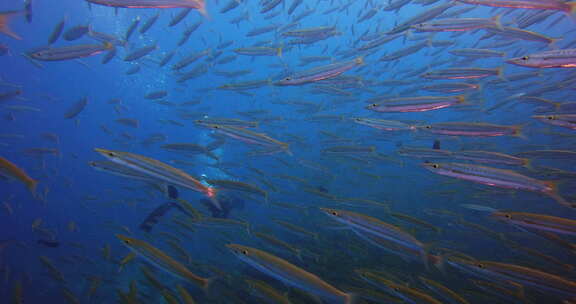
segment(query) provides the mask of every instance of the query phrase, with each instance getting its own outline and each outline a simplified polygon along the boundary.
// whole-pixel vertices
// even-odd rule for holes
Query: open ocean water
[[[576,19],[574,3],[552,0],[316,0],[58,0],[0,1],[0,304],[59,303],[404,303],[419,304],[576,303],[576,98]]]

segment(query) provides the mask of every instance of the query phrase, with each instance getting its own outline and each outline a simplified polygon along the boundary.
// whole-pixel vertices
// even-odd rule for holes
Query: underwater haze
[[[3,0],[0,7],[0,304],[57,303],[107,304],[210,303],[376,303],[445,304],[576,303],[576,79],[576,3],[557,0],[105,0]]]

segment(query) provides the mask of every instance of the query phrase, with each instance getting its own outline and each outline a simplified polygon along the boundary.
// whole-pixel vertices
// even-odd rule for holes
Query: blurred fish
[[[166,182],[203,193],[208,197],[215,206],[220,209],[220,206],[216,197],[217,192],[214,188],[206,186],[196,179],[184,172],[180,170],[159,161],[143,156],[131,153],[118,151],[114,151],[97,148],[94,150],[113,162],[137,171],[153,179]]]
[[[576,130],[576,114],[554,114],[550,115],[534,115],[531,117],[545,123],[570,129]]]
[[[191,12],[193,8],[184,8],[176,15],[172,18],[169,24],[169,28],[178,24],[187,17],[190,12]]]
[[[195,284],[206,290],[212,281],[213,280],[201,277],[191,272],[184,266],[157,248],[143,241],[123,235],[117,234],[116,237],[121,240],[123,244],[138,255],[145,259],[152,264],[172,275],[191,283]]]
[[[496,0],[494,1],[490,0],[458,0],[458,1],[474,5],[481,5],[494,7],[513,8],[533,9],[544,10],[555,10],[562,11],[568,13],[573,13],[576,9],[576,3],[572,2],[567,2],[555,0],[548,0],[544,1],[536,0]]]
[[[244,142],[249,144],[253,144],[263,146],[268,149],[264,151],[270,153],[285,152],[291,154],[288,143],[281,142],[268,136],[268,135],[251,131],[245,128],[241,128],[232,126],[220,125],[207,124],[206,127],[217,132],[227,136]]]
[[[19,180],[26,185],[29,191],[34,195],[36,194],[36,190],[38,182],[30,177],[26,172],[8,160],[0,156],[0,173],[4,176]]]
[[[0,12],[0,33],[2,33],[8,36],[18,40],[22,40],[23,39],[10,28],[9,23],[10,23],[12,18],[16,16],[22,15],[24,13],[21,11],[3,11],[5,12]]]
[[[197,9],[201,14],[205,15],[207,14],[204,0],[86,0],[87,2],[99,5],[114,7],[133,8],[184,8]]]
[[[67,19],[65,16],[60,22],[56,24],[56,25],[53,29],[51,34],[48,39],[48,44],[52,44],[58,40],[62,33]]]
[[[467,273],[489,280],[497,280],[502,282],[509,281],[515,282],[526,286],[567,298],[574,298],[576,295],[576,282],[571,281],[555,275],[531,268],[517,265],[490,261],[473,261],[455,257],[448,258],[447,263]]]
[[[463,31],[468,31],[480,29],[490,27],[494,27],[501,28],[502,26],[500,23],[500,15],[490,19],[478,18],[463,18],[445,19],[433,20],[427,23],[421,23],[410,26],[418,32],[440,32]]]
[[[541,181],[510,170],[501,169],[476,165],[457,163],[424,163],[422,166],[434,173],[451,177],[470,181],[495,187],[523,190],[541,193],[547,195],[559,203],[572,208],[576,208],[576,203],[571,203],[567,201],[558,194],[557,185],[552,182]]]
[[[281,86],[292,85],[299,85],[331,78],[335,77],[353,68],[364,64],[364,61],[362,57],[360,57],[353,60],[349,61],[334,63],[327,65],[314,68],[309,70],[303,71],[297,73],[280,80],[273,84]]]
[[[397,243],[403,246],[411,249],[417,251],[424,262],[427,263],[427,255],[425,245],[411,235],[398,227],[384,222],[376,218],[362,214],[344,210],[339,210],[327,208],[320,208],[322,212],[337,221],[349,227],[360,237],[370,239],[370,234],[393,243]]]
[[[34,49],[28,52],[28,56],[34,60],[47,61],[57,61],[77,59],[87,57],[93,56],[109,50],[113,50],[113,46],[110,42],[106,42],[102,44],[87,44],[70,46],[62,47],[46,47]]]
[[[378,104],[374,103],[367,106],[366,109],[378,112],[420,112],[441,109],[460,104],[465,103],[465,97],[462,95],[458,96],[449,96],[451,97],[433,96],[406,97],[387,99]]]
[[[131,61],[137,60],[149,54],[155,50],[157,49],[157,44],[152,44],[154,45],[147,46],[137,49],[134,50],[130,53],[125,56],[124,61],[130,62]]]
[[[89,29],[89,25],[79,25],[71,28],[64,32],[63,38],[67,41],[73,41],[79,39],[83,36],[88,33]]]
[[[392,295],[402,299],[407,303],[432,304],[440,304],[442,303],[431,296],[420,290],[412,288],[396,282],[389,280],[378,274],[368,270],[358,269],[354,271],[363,279],[373,285]]]
[[[82,112],[87,105],[88,103],[88,99],[89,98],[85,97],[78,101],[74,104],[65,112],[64,117],[66,119],[70,119],[74,118]]]
[[[494,137],[495,136],[508,136],[523,137],[522,132],[522,126],[506,126],[493,124],[481,123],[454,122],[440,123],[418,127],[419,129],[430,133],[443,135],[460,136]]]
[[[337,289],[317,276],[302,269],[282,259],[260,250],[242,245],[234,244],[227,244],[228,249],[237,257],[241,260],[261,271],[287,284],[304,290],[334,302],[350,304],[355,302],[355,294],[345,293]]]

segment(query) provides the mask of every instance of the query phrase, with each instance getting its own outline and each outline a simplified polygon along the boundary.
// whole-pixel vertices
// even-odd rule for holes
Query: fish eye
[[[400,292],[400,289],[398,287],[394,287],[393,290],[397,292]]]
[[[431,129],[433,127],[429,125],[428,125],[424,127],[427,129]]]
[[[530,58],[528,56],[524,56],[520,58],[523,60],[527,60]]]
[[[553,116],[547,116],[546,118],[549,120],[553,120],[556,118]]]
[[[285,81],[289,81],[292,80],[292,77],[288,77],[284,78]]]
[[[432,167],[437,169],[438,167],[439,169],[439,165],[437,164],[432,164]]]
[[[504,217],[508,219],[511,219],[513,217],[509,214],[505,214]]]
[[[332,211],[331,214],[335,216],[339,215],[338,214],[338,212],[334,211]]]
[[[246,250],[242,250],[241,252],[243,253],[241,254],[248,255],[248,251]]]
[[[483,269],[485,266],[482,264],[477,264],[476,266],[479,268]]]
[[[116,155],[112,152],[110,152],[109,151],[108,156],[113,157]]]
[[[374,103],[369,106],[371,107],[377,107],[377,105],[378,104]]]
[[[130,244],[130,241],[128,240],[124,240],[125,245],[126,244]]]

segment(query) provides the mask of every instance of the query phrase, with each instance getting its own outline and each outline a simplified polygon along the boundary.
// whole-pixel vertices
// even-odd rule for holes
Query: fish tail
[[[535,167],[534,169],[532,162],[534,161],[531,159],[524,159],[523,162],[524,163],[523,166],[524,167],[529,170],[532,171],[536,171]]]
[[[216,188],[212,187],[207,187],[204,192],[211,202],[217,209],[222,210],[223,210],[222,206],[219,201],[218,198],[218,192],[219,192]]]
[[[557,181],[547,181],[544,183],[552,189],[546,192],[545,193],[553,199],[560,204],[568,207],[574,209],[576,209],[576,203],[574,202],[569,202],[561,196],[560,195],[558,191],[558,186],[559,182]]]
[[[501,23],[501,15],[498,15],[491,18],[494,22],[496,26],[499,30],[503,30],[503,27]]]
[[[28,190],[31,192],[34,197],[38,196],[37,195],[36,190],[37,192],[37,186],[38,182],[35,180],[31,180],[26,183],[27,185]]]
[[[345,304],[353,304],[357,303],[358,299],[357,295],[353,293],[346,293],[345,298]]]
[[[288,155],[293,156],[294,156],[290,149],[288,144],[284,144],[286,145],[283,145],[283,149]]]
[[[111,50],[115,47],[114,46],[111,42],[107,41],[103,43],[105,49],[107,50]]]
[[[420,255],[423,262],[427,270],[429,269],[429,255],[430,249],[432,246],[432,244],[426,244],[421,248],[420,253]]]
[[[296,249],[296,257],[301,261],[303,261],[302,256],[302,250],[300,249]]]
[[[508,81],[505,77],[503,73],[503,68],[502,66],[497,68],[497,76],[503,81]]]
[[[467,103],[467,99],[465,95],[459,95],[455,97],[458,99],[457,105],[458,104],[463,104]]]
[[[446,268],[445,257],[442,255],[438,255],[436,256],[432,255],[430,256],[434,258],[433,265],[434,267],[439,270],[444,274],[446,274]]]
[[[212,285],[216,281],[217,277],[210,277],[212,278],[205,279],[202,283],[202,288],[206,294],[210,294]]]
[[[566,2],[563,4],[567,5],[568,9],[567,8],[566,12],[570,17],[574,17],[574,14],[576,14],[576,1],[569,1],[571,2]],[[571,19],[575,20],[574,18]]]
[[[222,206],[219,201],[217,197],[216,196],[216,195],[209,197],[210,200],[213,205],[220,210],[223,210]]]
[[[527,138],[523,133],[523,129],[524,125],[516,125],[518,126],[513,126],[513,136],[518,137],[523,139],[527,139]]]
[[[191,2],[192,2],[199,5],[198,9],[197,9],[202,15],[208,19],[212,19],[211,18],[206,9],[206,5],[204,0],[191,0]]]
[[[249,223],[247,223],[246,227],[246,231],[249,236],[252,236],[252,231],[251,227]]]
[[[9,23],[10,19],[17,13],[8,13],[6,14],[0,15],[0,24],[2,24],[0,27],[0,32],[6,34],[6,35],[18,40],[22,40],[22,37],[21,37],[17,34],[10,28]]]

